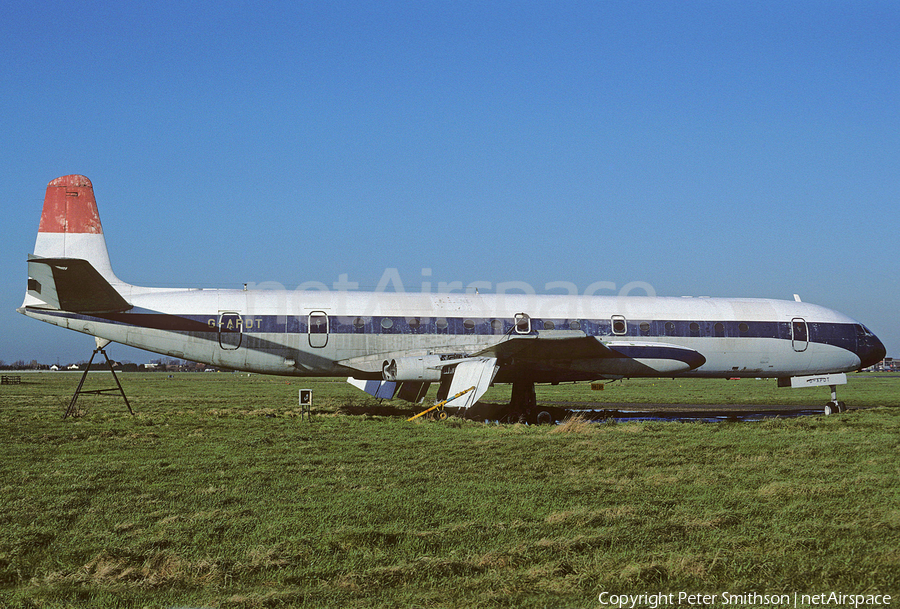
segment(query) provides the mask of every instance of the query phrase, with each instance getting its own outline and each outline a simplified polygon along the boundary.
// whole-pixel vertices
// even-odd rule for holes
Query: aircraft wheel
[[[536,420],[537,424],[541,425],[548,424],[552,424],[553,418],[551,414],[547,411],[542,411],[537,414]]]
[[[441,411],[438,416],[441,421],[446,420],[448,416],[448,413],[445,411]]]
[[[831,402],[824,407],[824,413],[827,417],[827,415],[831,415],[834,411],[832,404]]]
[[[846,412],[847,410],[847,408],[844,402],[843,401],[839,401],[841,402],[838,402],[838,406],[839,412]]]

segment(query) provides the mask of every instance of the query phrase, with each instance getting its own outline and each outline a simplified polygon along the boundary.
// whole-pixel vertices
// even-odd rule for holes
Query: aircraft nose
[[[859,333],[856,353],[860,360],[860,368],[866,368],[874,365],[884,359],[886,355],[886,349],[881,341],[872,333],[863,327],[863,332]]]

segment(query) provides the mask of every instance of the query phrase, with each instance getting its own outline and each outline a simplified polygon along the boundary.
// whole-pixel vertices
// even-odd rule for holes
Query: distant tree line
[[[202,363],[168,358],[161,358],[146,364],[137,364],[130,362],[122,362],[111,360],[114,370],[126,372],[199,372],[210,370],[219,370]],[[68,364],[51,364],[41,363],[34,359],[29,362],[20,359],[8,364],[0,359],[0,370],[9,371],[26,371],[83,370],[87,368],[88,362],[84,360]],[[91,370],[109,370],[105,361],[94,361],[91,365]]]

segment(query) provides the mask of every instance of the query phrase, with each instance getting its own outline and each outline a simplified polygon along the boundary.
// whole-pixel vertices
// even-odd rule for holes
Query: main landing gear
[[[512,384],[512,388],[511,397],[508,409],[508,415],[511,420],[517,419],[521,422],[526,422],[536,406],[536,397],[534,383],[527,381],[519,381]]]
[[[534,382],[529,380],[512,382],[512,390],[510,402],[507,408],[507,420],[511,422],[546,424],[554,423],[554,417],[550,410],[537,407]]]

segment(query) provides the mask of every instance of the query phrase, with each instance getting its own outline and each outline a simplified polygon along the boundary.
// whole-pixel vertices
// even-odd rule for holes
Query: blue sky
[[[660,295],[802,298],[843,312],[866,324],[886,342],[889,355],[900,356],[897,316],[900,207],[900,5],[895,2],[420,2],[398,3],[326,2],[59,3],[39,1],[8,6],[0,27],[0,110],[4,183],[0,359],[67,363],[89,357],[93,339],[18,316],[46,183],[62,174],[84,173],[94,185],[114,268],[121,279],[143,285],[239,287],[243,282],[278,282],[291,289],[310,280],[332,285],[344,274],[361,288],[374,288],[392,267],[409,290],[422,284],[523,281],[543,293],[548,282],[571,281],[582,291],[595,282],[646,282]],[[113,345],[110,356],[141,363],[158,356]]]

